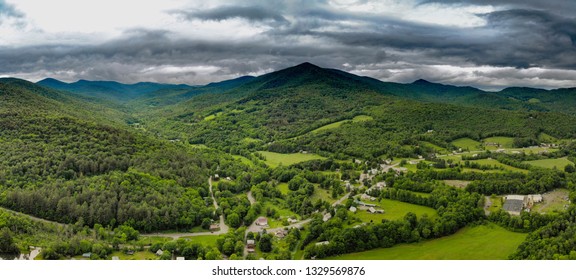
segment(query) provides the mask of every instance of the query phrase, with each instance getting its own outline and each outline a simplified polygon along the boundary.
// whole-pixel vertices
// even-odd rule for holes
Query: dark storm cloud
[[[550,1],[549,10],[538,1],[448,1],[433,0],[418,2],[422,6],[431,5],[431,12],[442,11],[442,6],[489,5],[497,6],[494,12],[475,15],[486,22],[469,28],[455,24],[449,26],[408,20],[378,13],[361,13],[337,8],[324,1],[263,1],[252,1],[248,7],[241,1],[209,9],[185,9],[167,12],[195,28],[196,21],[217,21],[225,24],[225,20],[239,18],[255,26],[267,25],[261,33],[249,38],[232,40],[215,36],[208,36],[197,39],[193,36],[183,38],[176,31],[139,29],[126,30],[121,39],[90,45],[53,44],[18,47],[0,47],[1,73],[44,73],[70,80],[83,79],[117,80],[127,82],[136,82],[144,79],[165,82],[203,83],[253,73],[275,70],[308,61],[324,67],[336,68],[384,79],[393,78],[399,81],[408,82],[420,78],[464,84],[480,85],[498,77],[490,72],[475,73],[479,80],[460,80],[459,73],[437,70],[434,65],[449,65],[457,67],[489,66],[525,69],[536,67],[555,70],[541,76],[546,79],[570,80],[568,70],[576,69],[576,22],[573,15],[576,7],[566,1]],[[534,79],[534,73],[516,72],[510,79]],[[505,68],[508,74],[520,70]],[[206,71],[205,66],[213,67]]]
[[[574,12],[576,9],[576,1],[570,0],[549,1],[539,0],[423,0],[419,3],[423,5],[434,3],[440,4],[455,5],[490,5],[503,8],[504,9],[536,9],[540,10],[551,11],[557,14],[564,14],[568,16],[574,16]]]
[[[196,19],[205,20],[212,20],[219,21],[236,18],[240,18],[255,22],[266,21],[272,21],[278,23],[287,23],[288,21],[281,15],[273,10],[265,8],[253,6],[254,7],[232,6],[227,6],[223,7],[220,7],[208,10],[198,11],[174,11],[173,13],[181,16],[188,20]]]

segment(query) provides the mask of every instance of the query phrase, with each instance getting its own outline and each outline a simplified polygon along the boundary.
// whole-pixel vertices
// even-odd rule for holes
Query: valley
[[[38,259],[206,259],[570,259],[576,255],[576,247],[572,247],[575,209],[571,202],[576,196],[576,111],[565,105],[576,100],[576,89],[536,90],[506,89],[500,92],[486,92],[478,89],[437,84],[421,80],[408,84],[390,83],[305,63],[279,71],[201,86],[81,81],[69,84],[48,78],[36,84],[12,78],[0,78],[0,199],[1,253],[29,252],[34,247],[42,247]],[[509,211],[505,197],[543,195],[542,203],[518,202],[519,211]]]

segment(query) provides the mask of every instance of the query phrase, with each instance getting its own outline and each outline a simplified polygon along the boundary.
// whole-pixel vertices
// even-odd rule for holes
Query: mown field
[[[383,219],[392,220],[396,220],[401,219],[409,212],[415,213],[420,218],[423,214],[427,214],[429,218],[434,218],[437,216],[437,212],[432,208],[388,199],[382,199],[380,202],[376,201],[364,201],[367,203],[379,205],[381,207],[375,209],[383,209],[384,213],[382,214],[378,213],[374,214],[370,213],[365,210],[358,209],[354,216],[360,218],[364,222],[379,222]]]
[[[336,260],[500,260],[507,259],[510,254],[514,252],[519,245],[525,238],[527,234],[510,232],[494,224],[489,224],[470,227],[465,227],[453,235],[437,239],[411,244],[405,244],[399,245],[389,248],[383,248],[362,252],[343,255],[330,258]]]
[[[326,159],[319,155],[313,154],[307,153],[309,154],[298,153],[284,154],[272,152],[263,151],[258,152],[266,158],[265,162],[268,166],[275,168],[281,164],[285,166],[307,161],[319,159]]]
[[[481,143],[472,139],[468,138],[460,138],[451,142],[451,144],[459,148],[472,151],[481,150]]]
[[[565,166],[570,164],[571,165],[575,165],[565,157],[561,157],[563,158],[551,159],[546,159],[530,161],[528,161],[524,162],[534,166],[545,168],[551,168],[549,169],[556,168],[562,170],[564,170]]]

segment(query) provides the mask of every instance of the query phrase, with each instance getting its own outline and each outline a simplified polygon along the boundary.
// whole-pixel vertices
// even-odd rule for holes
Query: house
[[[129,250],[125,252],[127,253],[125,254],[130,255],[134,255],[135,252],[133,250]]]
[[[285,230],[282,230],[278,231],[275,233],[276,237],[280,238],[280,239],[284,238],[287,234],[287,231]]]
[[[349,209],[350,212],[355,213],[356,213],[357,209],[357,208],[353,206],[352,205]]]
[[[297,223],[298,221],[298,219],[289,218],[287,219],[288,223]]]
[[[370,200],[372,197],[371,196],[364,193],[365,194],[362,194],[360,198],[363,200]]]
[[[112,260],[120,260],[118,256],[114,256],[113,255]]]
[[[375,213],[383,214],[384,212],[385,211],[381,209],[377,209],[376,208]]]
[[[185,257],[177,257],[176,260],[185,260]]]
[[[160,256],[163,255],[164,251],[160,249],[159,248],[156,252],[156,255]]]
[[[367,210],[368,212],[373,214],[377,212],[376,211],[374,207],[369,207]]]
[[[82,257],[85,258],[91,258],[91,253],[90,252],[82,254]]]
[[[209,230],[212,232],[221,230],[220,229],[220,228],[218,224],[211,224],[209,228]]]
[[[256,225],[263,226],[268,226],[268,221],[266,217],[259,217],[256,221]]]
[[[232,180],[231,177],[226,177],[226,180],[231,181]]]
[[[324,242],[319,242],[315,243],[315,246],[320,246],[329,245],[330,242],[328,241],[322,241]]]
[[[213,179],[215,180],[213,181],[218,181],[220,179],[219,174],[215,174]]]
[[[329,220],[332,216],[331,213],[326,213],[323,217],[323,221],[325,222]]]

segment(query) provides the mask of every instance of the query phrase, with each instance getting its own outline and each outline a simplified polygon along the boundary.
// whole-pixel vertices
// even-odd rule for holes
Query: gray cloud
[[[52,76],[70,81],[81,79],[116,80],[126,82],[150,81],[198,84],[284,68],[307,61],[326,67],[341,69],[386,80],[409,82],[421,78],[433,81],[489,88],[523,84],[542,87],[564,86],[575,78],[567,79],[576,69],[576,22],[573,17],[576,7],[564,1],[549,1],[551,9],[547,9],[536,1],[507,1],[479,0],[459,1],[441,0],[421,1],[420,5],[439,3],[445,5],[496,5],[496,12],[478,15],[486,21],[484,26],[462,27],[420,23],[381,15],[352,12],[331,7],[326,1],[253,1],[248,8],[240,2],[205,10],[192,10],[170,11],[169,14],[188,20],[215,21],[237,18],[243,19],[254,25],[265,24],[270,28],[249,39],[232,41],[227,38],[197,39],[180,37],[175,31],[138,29],[126,30],[122,38],[87,46],[64,44],[52,44],[17,47],[0,47],[1,74],[16,73],[28,77]],[[503,68],[500,72],[493,70],[479,71],[466,76],[451,70],[438,70],[437,65],[451,65],[457,67],[491,66]],[[521,69],[541,68],[545,73],[526,72]]]
[[[173,14],[179,15],[188,20],[196,19],[205,20],[212,20],[219,21],[236,18],[240,18],[255,22],[270,21],[277,23],[284,24],[288,22],[282,15],[270,9],[254,6],[249,7],[239,6],[225,6],[207,10],[185,11],[172,11]]]

